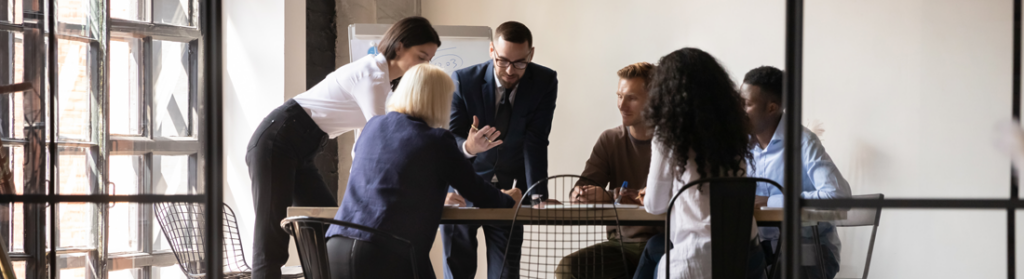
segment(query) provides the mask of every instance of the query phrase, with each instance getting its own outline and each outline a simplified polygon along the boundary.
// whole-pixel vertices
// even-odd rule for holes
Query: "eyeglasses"
[[[528,65],[531,62],[527,61],[523,61],[513,62],[503,59],[497,58],[493,58],[496,67],[505,68],[509,67],[510,65],[516,68],[517,69],[525,69]],[[527,55],[528,58],[531,54],[532,56],[532,51]]]

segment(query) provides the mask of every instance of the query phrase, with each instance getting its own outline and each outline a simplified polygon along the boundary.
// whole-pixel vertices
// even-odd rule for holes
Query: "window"
[[[28,82],[46,85],[47,34],[42,31],[47,21],[42,7],[53,1],[57,4],[56,100],[50,105],[47,89],[0,95],[0,136],[5,144],[0,148],[14,170],[16,194],[46,194],[49,186],[48,173],[53,160],[56,195],[165,195],[198,194],[202,192],[201,108],[196,104],[201,98],[198,57],[201,34],[198,28],[198,0],[42,0],[42,5],[23,5],[24,0],[0,0],[0,85]],[[8,244],[19,278],[46,278],[45,268],[33,267],[49,251],[48,226],[55,226],[58,276],[63,279],[82,278],[183,278],[153,216],[153,204],[131,202],[103,203],[67,203],[55,204],[56,215],[50,224],[48,204],[22,203],[0,204],[0,237]],[[50,130],[56,132],[56,154],[49,154]],[[56,117],[51,127],[48,110],[52,108]],[[31,14],[30,20],[23,20],[25,14]]]

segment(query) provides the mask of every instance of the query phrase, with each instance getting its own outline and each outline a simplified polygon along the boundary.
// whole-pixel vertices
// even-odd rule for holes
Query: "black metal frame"
[[[1016,279],[1015,223],[1015,211],[1024,207],[1024,203],[1019,198],[1018,180],[1011,166],[1010,198],[1004,199],[893,199],[871,200],[835,199],[827,200],[809,200],[800,198],[801,172],[800,151],[802,99],[803,10],[804,0],[786,0],[786,32],[785,62],[786,74],[784,80],[783,106],[788,110],[782,120],[787,125],[785,133],[784,146],[785,177],[784,182],[784,215],[781,251],[784,255],[783,270],[783,278],[800,278],[800,240],[801,210],[806,207],[823,208],[845,208],[858,207],[944,209],[1007,209],[1007,278]],[[1013,24],[1012,117],[1016,120],[1020,121],[1021,45],[1021,16],[1022,0],[1013,0]]]
[[[223,198],[222,148],[223,143],[221,109],[222,82],[221,3],[217,0],[200,0],[198,21],[194,15],[187,20],[196,28],[184,28],[169,25],[144,23],[105,18],[103,31],[96,40],[107,42],[112,32],[119,36],[139,30],[158,40],[180,41],[182,37],[199,37],[200,44],[188,43],[190,53],[202,53],[187,70],[196,72],[202,87],[194,88],[204,100],[191,100],[193,105],[201,106],[203,125],[190,125],[190,132],[203,127],[198,140],[201,144],[200,156],[206,156],[205,160],[198,160],[194,154],[189,161],[190,168],[204,170],[196,173],[205,186],[204,194],[190,195],[154,195],[150,194],[132,195],[59,195],[56,190],[57,163],[49,163],[47,176],[26,178],[26,183],[47,185],[45,189],[26,189],[25,195],[0,195],[0,203],[25,203],[26,212],[32,211],[37,214],[26,215],[26,230],[44,231],[45,223],[44,207],[49,207],[49,249],[44,248],[41,235],[32,234],[26,235],[26,255],[14,258],[29,258],[29,278],[48,273],[50,278],[57,278],[57,236],[56,209],[60,203],[79,202],[95,204],[104,204],[114,202],[150,203],[171,202],[192,202],[209,204],[222,204]],[[56,127],[57,82],[57,38],[75,40],[89,39],[64,33],[77,27],[57,22],[57,9],[56,0],[38,0],[42,11],[30,14],[26,11],[24,25],[39,29],[26,28],[21,25],[5,23],[0,24],[0,30],[21,32],[35,43],[46,46],[46,55],[41,59],[33,56],[31,61],[26,57],[26,74],[45,63],[47,77],[36,80],[25,80],[35,83],[37,92],[49,92],[47,102],[52,105],[42,107],[49,118],[46,126]],[[208,257],[207,264],[214,275],[207,278],[220,278],[223,235],[220,226],[210,226],[222,223],[223,208],[215,206],[206,212],[207,234],[211,239],[207,244]],[[47,131],[48,140],[44,139],[49,162],[57,162],[58,146],[71,144],[58,140],[56,128],[52,128]],[[110,74],[105,61],[109,53],[108,46],[102,45],[100,53],[92,53],[105,60],[98,64],[101,68],[92,70],[102,77]],[[27,132],[25,137],[37,140],[42,137],[43,123],[30,123],[37,131]],[[103,146],[89,152],[111,152],[106,146],[107,138],[96,140]],[[94,83],[92,90],[107,91],[105,83]],[[43,167],[45,160],[37,160],[36,168]],[[144,141],[137,141],[148,147],[157,144]],[[189,11],[196,11],[190,0]],[[172,150],[168,155],[181,155]],[[48,271],[42,268],[49,261]],[[28,18],[39,22],[28,23]],[[119,141],[115,137],[108,142]],[[42,43],[44,37],[49,43]],[[102,132],[107,127],[99,127]],[[106,185],[93,186],[102,188]]]

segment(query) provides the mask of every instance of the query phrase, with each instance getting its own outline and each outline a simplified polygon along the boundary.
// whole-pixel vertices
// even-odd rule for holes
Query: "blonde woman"
[[[519,189],[498,190],[476,174],[447,128],[454,85],[450,77],[440,68],[421,63],[409,69],[387,104],[388,113],[373,118],[366,124],[354,149],[355,156],[345,197],[335,219],[369,227],[393,234],[410,241],[414,248],[419,278],[435,278],[428,256],[439,224],[448,185],[452,186],[478,207],[509,208],[519,203],[522,194]],[[387,240],[368,232],[332,225],[327,232],[327,248],[334,278],[413,278],[407,254],[388,247]],[[495,128],[485,126],[468,136],[477,138],[475,148],[487,150],[499,145],[501,141],[490,142],[500,134]]]

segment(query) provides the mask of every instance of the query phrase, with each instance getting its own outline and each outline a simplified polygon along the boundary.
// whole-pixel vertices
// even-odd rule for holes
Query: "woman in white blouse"
[[[742,99],[724,68],[709,53],[693,48],[683,48],[661,58],[651,83],[650,98],[644,114],[655,128],[652,147],[651,163],[644,200],[645,210],[653,214],[667,213],[670,198],[689,182],[708,177],[722,177],[745,176],[746,160],[752,157],[748,147],[751,143],[749,121],[742,107]],[[711,278],[711,246],[709,186],[705,184],[687,190],[680,195],[672,209],[672,226],[668,236],[671,243],[671,278]],[[750,278],[763,278],[764,258],[757,240],[757,227],[753,224],[751,232],[751,262],[746,268]],[[664,278],[666,264],[663,257],[657,270],[657,278]]]
[[[248,165],[256,214],[253,249],[253,279],[277,279],[281,277],[280,269],[288,258],[288,236],[279,226],[288,206],[338,206],[335,198],[328,189],[314,164],[313,160],[327,140],[354,129],[362,128],[371,117],[385,114],[385,102],[404,73],[413,66],[431,61],[441,43],[438,35],[427,19],[420,17],[411,17],[400,20],[388,29],[377,47],[380,54],[368,55],[338,69],[308,91],[295,97],[273,111],[259,124],[247,147],[246,161]]]

